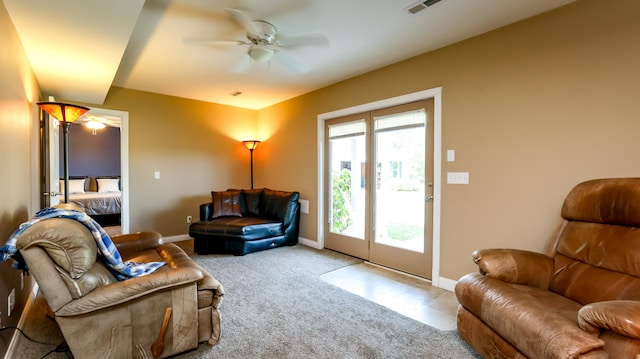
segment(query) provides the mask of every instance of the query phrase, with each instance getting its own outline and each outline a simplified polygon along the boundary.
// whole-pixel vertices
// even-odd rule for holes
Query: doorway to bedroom
[[[128,202],[128,116],[128,112],[96,108],[92,108],[87,114],[70,126],[69,135],[69,193],[70,201],[80,206],[110,234],[129,233]],[[61,188],[64,188],[63,177],[61,138],[62,134],[57,122],[44,113],[42,143],[43,171],[44,177],[42,207],[52,206],[64,199]]]

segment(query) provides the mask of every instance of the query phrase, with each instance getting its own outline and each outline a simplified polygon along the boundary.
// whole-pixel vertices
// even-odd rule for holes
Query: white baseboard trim
[[[181,235],[177,235],[173,236],[163,237],[163,241],[166,243],[176,242],[181,241],[193,239],[187,234],[183,234]]]
[[[439,280],[438,287],[449,291],[454,292],[455,286],[458,282],[456,280],[448,279],[449,278],[440,277]]]
[[[319,242],[308,239],[303,237],[299,237],[298,239],[298,243],[303,245],[311,247],[317,249],[322,249],[322,248],[319,244]]]
[[[34,280],[32,289],[26,302],[17,326],[19,328],[24,328],[24,321],[26,320],[27,314],[35,300],[38,292],[39,286]],[[15,330],[13,334],[10,342],[4,357],[6,359],[17,358],[16,353],[13,351],[16,350],[17,340],[19,334],[19,330]]]

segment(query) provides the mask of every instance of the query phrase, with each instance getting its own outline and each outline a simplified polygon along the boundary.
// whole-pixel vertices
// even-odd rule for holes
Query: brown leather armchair
[[[163,261],[167,264],[152,273],[139,277],[118,281],[97,256],[97,248],[94,237],[84,225],[72,219],[62,218],[52,218],[36,222],[18,237],[16,245],[36,280],[75,358],[162,358],[196,348],[199,342],[206,342],[212,346],[218,342],[220,334],[220,315],[218,309],[224,294],[223,288],[218,281],[189,258],[183,250],[174,244],[164,244],[159,233],[145,232],[111,237],[125,261],[144,262]]]
[[[640,178],[619,178],[587,181],[577,185],[566,197],[561,211],[562,222],[546,254],[508,249],[492,249],[475,251],[472,256],[479,267],[479,273],[465,274],[457,284],[455,290],[459,303],[457,325],[460,335],[484,358],[633,358],[640,354]]]

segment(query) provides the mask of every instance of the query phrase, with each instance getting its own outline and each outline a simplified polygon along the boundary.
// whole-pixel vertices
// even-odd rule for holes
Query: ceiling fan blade
[[[274,54],[273,58],[275,58],[294,71],[301,74],[311,71],[311,67],[300,62],[285,53],[281,51]]]
[[[252,44],[247,42],[236,40],[211,40],[189,39],[185,39],[183,42],[186,44],[191,45],[214,46],[220,45],[221,46],[228,46],[247,45]]]
[[[247,33],[254,35],[258,35],[259,31],[254,25],[251,20],[247,17],[245,13],[237,9],[225,8],[230,17],[245,29]]]
[[[306,46],[321,45],[329,45],[329,40],[324,34],[313,33],[309,34],[286,36],[277,36],[276,41],[280,46],[289,48],[294,47]]]
[[[246,54],[229,70],[234,73],[238,73],[240,74],[248,72],[250,67],[251,61],[250,57]]]

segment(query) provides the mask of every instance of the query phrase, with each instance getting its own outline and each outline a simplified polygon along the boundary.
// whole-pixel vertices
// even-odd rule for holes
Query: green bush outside
[[[347,229],[353,223],[350,215],[350,200],[352,195],[351,186],[351,172],[347,169],[343,169],[339,172],[335,171],[333,174],[332,189],[332,232],[340,233]]]

